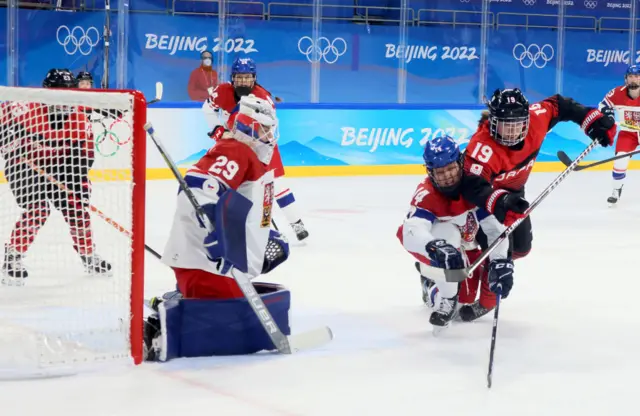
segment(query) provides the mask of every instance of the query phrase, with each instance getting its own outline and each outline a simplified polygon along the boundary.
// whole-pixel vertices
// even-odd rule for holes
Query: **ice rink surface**
[[[606,200],[611,190],[610,172],[573,172],[533,214],[534,241],[532,254],[516,263],[515,284],[511,296],[502,303],[492,390],[485,388],[491,325],[490,315],[474,323],[457,323],[436,339],[432,334],[412,258],[394,237],[420,176],[308,178],[287,180],[294,191],[310,234],[307,244],[294,244],[290,260],[260,280],[284,283],[292,291],[291,321],[294,332],[325,324],[332,328],[336,338],[324,348],[291,356],[264,354],[242,357],[188,359],[55,379],[0,383],[2,416],[45,415],[53,416],[196,415],[324,416],[335,415],[546,415],[617,415],[637,413],[637,389],[640,370],[640,321],[635,296],[640,292],[637,259],[640,254],[640,172],[630,172],[620,206],[608,209]],[[171,223],[176,184],[172,181],[150,181],[147,186],[147,243],[161,252]],[[157,295],[174,288],[172,273],[148,254],[146,260],[146,297]],[[529,182],[526,195],[531,201],[558,173],[534,173]],[[294,238],[278,210],[275,221]]]

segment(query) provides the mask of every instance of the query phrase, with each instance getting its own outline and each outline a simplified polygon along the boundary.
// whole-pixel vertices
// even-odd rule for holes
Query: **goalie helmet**
[[[625,73],[625,83],[626,87],[630,90],[637,90],[640,86],[640,65],[633,65],[628,67]]]
[[[240,97],[246,96],[250,94],[254,87],[257,79],[257,73],[255,61],[251,58],[236,58],[232,64],[231,77],[232,84],[236,94]]]
[[[73,74],[67,69],[50,69],[42,83],[43,87],[48,88],[76,88],[76,80]]]
[[[267,164],[270,162],[278,136],[278,121],[275,115],[275,110],[269,101],[261,99],[252,94],[241,98],[238,111],[231,116],[229,120],[229,127],[235,139],[249,145],[254,151],[262,163]]]
[[[450,196],[457,195],[463,172],[462,167],[462,161],[460,149],[454,139],[447,135],[436,137],[427,142],[424,150],[423,157],[429,178],[435,187],[444,194]]]
[[[522,92],[517,88],[513,89],[497,89],[488,103],[489,117],[488,116],[490,134],[499,144],[509,147],[514,146],[523,141],[528,133],[529,123],[529,105],[528,101]]]

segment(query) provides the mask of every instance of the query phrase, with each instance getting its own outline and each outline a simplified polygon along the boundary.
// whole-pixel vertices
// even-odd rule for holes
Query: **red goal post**
[[[46,376],[77,372],[101,364],[111,365],[118,361],[140,364],[143,358],[143,322],[146,147],[146,100],[141,92],[130,90],[79,90],[9,87],[0,87],[0,236],[3,246],[0,295],[0,379]]]

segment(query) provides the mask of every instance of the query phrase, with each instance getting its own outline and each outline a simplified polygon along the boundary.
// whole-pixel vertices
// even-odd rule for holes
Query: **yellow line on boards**
[[[403,165],[382,165],[348,166],[293,166],[285,167],[286,177],[307,177],[340,176],[383,175],[416,175],[425,174],[425,169],[423,165],[415,164],[407,164]],[[131,171],[127,169],[118,170],[114,169],[94,170],[90,172],[90,179],[95,182],[131,181]],[[171,171],[167,168],[147,168],[146,173],[147,180],[161,180],[174,179]],[[559,172],[566,167],[560,162],[537,162],[533,168],[533,172]],[[614,162],[612,162],[588,169],[592,171],[611,171]],[[632,160],[629,165],[629,169],[640,169],[640,161]],[[8,183],[4,177],[0,172],[0,183]],[[181,174],[185,174],[187,168],[180,168]],[[588,161],[583,164],[593,163],[593,161]]]

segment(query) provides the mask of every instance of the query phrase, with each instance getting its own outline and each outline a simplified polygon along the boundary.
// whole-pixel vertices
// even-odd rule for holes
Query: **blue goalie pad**
[[[161,324],[161,349],[160,360],[165,361],[176,358],[250,354],[265,350],[275,350],[276,348],[245,298],[226,300],[189,299],[171,300],[159,304],[159,313]],[[262,283],[253,284],[278,326],[285,335],[290,335],[291,331],[289,324],[290,292],[281,285]]]
[[[233,190],[227,190],[222,195],[216,205],[215,216],[215,223],[217,238],[223,250],[223,258],[237,269],[245,273],[248,271],[247,249],[246,226],[247,218],[253,204],[250,200]]]

